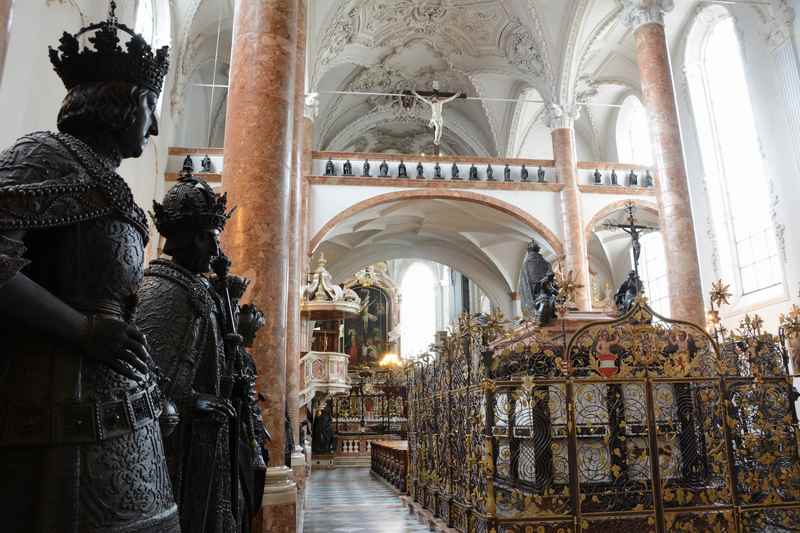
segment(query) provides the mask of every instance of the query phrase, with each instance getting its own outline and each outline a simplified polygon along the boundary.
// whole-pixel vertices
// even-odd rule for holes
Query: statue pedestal
[[[292,478],[293,470],[284,466],[268,467],[266,474],[266,480],[262,502],[262,525],[259,531],[265,533],[297,533],[297,508],[298,494],[297,485]]]

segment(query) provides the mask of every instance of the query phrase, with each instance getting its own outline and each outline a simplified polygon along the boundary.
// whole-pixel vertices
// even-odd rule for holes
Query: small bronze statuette
[[[182,171],[183,173],[187,172],[190,173],[194,172],[194,164],[192,159],[190,155],[187,155],[183,161],[182,166]]]
[[[349,159],[347,159],[344,164],[343,167],[343,175],[346,176],[351,176],[353,175],[352,170],[352,165]]]
[[[648,169],[643,179],[643,186],[648,188],[653,187],[654,183],[654,181],[649,169]]]
[[[202,160],[201,163],[202,172],[208,173],[213,172],[212,163],[210,157],[206,154]]]
[[[469,170],[469,180],[474,181],[476,181],[480,179],[478,176],[478,171],[475,165],[473,164],[472,164]]]
[[[418,164],[416,167],[417,175],[417,179],[423,179],[425,178],[424,173],[424,168],[421,162],[418,162]]]
[[[631,186],[638,186],[638,177],[632,168],[628,176],[628,185]]]
[[[610,185],[618,185],[618,177],[614,168],[612,171],[610,177]]]
[[[508,164],[506,164],[504,168],[504,181],[508,182],[512,181],[511,176],[511,172],[510,168]]]
[[[326,164],[325,169],[325,176],[335,176],[336,174],[336,170],[333,162],[329,157],[329,159]]]
[[[595,185],[599,185],[602,184],[603,178],[601,173],[600,173],[599,169],[596,169],[593,175]]]
[[[451,179],[454,180],[460,180],[459,173],[459,169],[457,163],[454,162],[451,167]]]
[[[408,178],[407,171],[406,167],[403,161],[402,159],[398,167],[398,178]]]
[[[389,171],[389,167],[385,160],[384,160],[379,167],[380,178],[381,177],[388,177]]]
[[[523,164],[520,171],[521,179],[522,181],[527,182],[528,180],[529,174],[525,164]]]
[[[491,165],[492,164],[489,164],[486,169],[487,181],[495,181],[493,177],[493,169]]]
[[[537,181],[540,183],[544,183],[546,180],[546,174],[544,170],[540,165],[537,171]]]
[[[363,164],[362,171],[362,176],[365,177],[371,177],[370,170],[370,164],[368,160],[365,160]]]
[[[443,179],[441,168],[438,161],[437,161],[434,168],[434,179]]]

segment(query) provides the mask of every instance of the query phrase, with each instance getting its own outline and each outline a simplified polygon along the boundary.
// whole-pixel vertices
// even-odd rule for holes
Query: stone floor
[[[304,519],[304,533],[414,533],[429,532],[428,528],[422,525],[400,500],[397,493],[386,484],[371,476],[368,468],[339,468],[332,470],[316,470],[312,471]]]

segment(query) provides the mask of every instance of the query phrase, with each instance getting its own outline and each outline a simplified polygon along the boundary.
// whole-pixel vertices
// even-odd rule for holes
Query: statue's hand
[[[94,316],[89,316],[86,330],[81,337],[80,345],[86,356],[102,362],[123,376],[136,381],[144,381],[149,373],[148,361],[150,360],[146,338],[136,327],[117,319]]]
[[[195,401],[194,406],[196,410],[207,414],[219,416],[226,420],[235,416],[235,413],[232,404],[226,399],[214,395],[202,393],[198,393],[195,397]]]

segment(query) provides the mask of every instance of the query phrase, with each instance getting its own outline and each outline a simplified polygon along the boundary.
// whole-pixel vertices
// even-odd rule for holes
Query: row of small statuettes
[[[632,170],[625,176],[625,185],[632,186],[653,187],[653,178],[648,169],[639,184],[639,176]],[[597,170],[593,173],[593,184],[620,185],[619,177],[613,168],[606,181],[601,171]],[[325,176],[338,176],[335,163],[330,158],[325,165]],[[397,167],[396,178],[409,178],[407,168],[402,159]],[[389,166],[385,160],[379,165],[378,177],[391,177]],[[450,180],[461,180],[459,165],[454,162],[450,170]],[[342,168],[342,176],[354,176],[351,160],[346,160]],[[526,164],[521,164],[519,179],[524,182],[531,181]],[[468,180],[481,181],[476,165],[470,165]],[[536,182],[543,183],[547,181],[545,170],[540,166],[536,172]],[[370,164],[367,159],[362,166],[361,177],[372,177]],[[416,165],[416,179],[426,179],[424,167],[421,162]],[[445,179],[440,165],[436,161],[433,179]],[[507,163],[503,170],[503,181],[513,181],[511,174],[511,169]],[[495,181],[493,168],[491,164],[486,167],[486,181]]]

